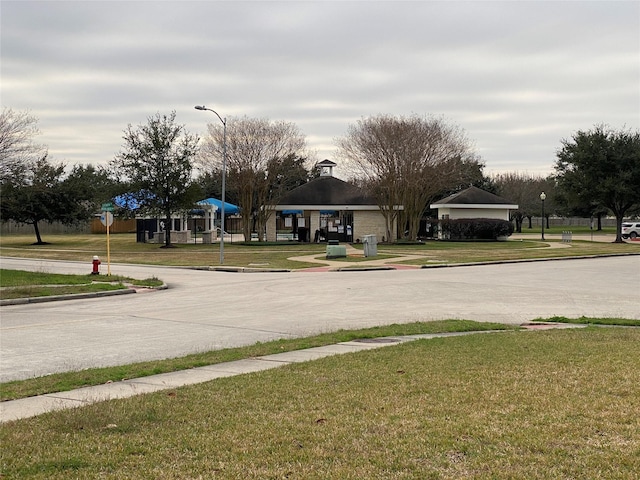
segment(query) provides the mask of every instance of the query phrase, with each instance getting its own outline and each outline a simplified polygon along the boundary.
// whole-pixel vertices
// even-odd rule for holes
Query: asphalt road
[[[391,271],[345,272],[237,273],[200,271],[176,268],[124,265],[111,265],[112,274],[144,278],[155,276],[165,281],[169,290],[111,297],[0,307],[0,382],[23,379],[57,372],[174,357],[190,353],[331,331],[395,323],[444,319],[461,319],[519,323],[539,317],[617,316],[640,319],[640,256],[618,257]],[[91,266],[85,263],[0,258],[2,268],[20,269],[64,273],[89,273]]]

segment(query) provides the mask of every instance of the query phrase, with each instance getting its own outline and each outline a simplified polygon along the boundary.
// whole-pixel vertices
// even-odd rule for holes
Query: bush
[[[511,235],[514,230],[511,222],[504,220],[485,218],[466,218],[468,219],[439,220],[439,230],[443,239],[456,240],[496,240],[500,237],[506,237]]]

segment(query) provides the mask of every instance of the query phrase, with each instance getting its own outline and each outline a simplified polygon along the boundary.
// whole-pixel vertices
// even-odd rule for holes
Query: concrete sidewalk
[[[0,402],[0,423],[32,417],[54,411],[76,408],[100,402],[119,399],[207,382],[221,378],[262,371],[297,363],[311,361],[330,356],[365,351],[421,339],[429,339],[469,335],[474,334],[508,332],[514,330],[488,330],[481,331],[427,334],[361,339],[336,344],[257,357],[168,373],[115,382],[63,392],[53,393],[4,402]],[[527,330],[537,330],[555,328],[581,328],[585,325],[557,324],[542,323],[522,325]]]

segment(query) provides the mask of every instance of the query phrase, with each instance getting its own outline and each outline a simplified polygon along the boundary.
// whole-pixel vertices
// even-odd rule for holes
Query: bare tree
[[[229,188],[236,192],[242,219],[242,228],[245,239],[250,239],[254,223],[256,231],[262,236],[266,228],[266,223],[272,212],[266,209],[266,205],[275,203],[273,197],[280,189],[273,189],[273,168],[292,156],[300,156],[306,146],[305,138],[296,125],[285,121],[273,122],[269,120],[243,117],[227,119],[227,159]],[[205,138],[198,157],[201,168],[206,172],[220,167],[223,159],[223,126],[216,124],[208,124],[209,136]]]
[[[4,108],[0,117],[0,181],[4,183],[13,179],[18,175],[23,174],[26,166],[46,156],[46,148],[33,142],[34,137],[40,133],[37,124],[37,119],[33,116],[26,112],[17,112],[10,108]]]
[[[527,216],[531,215],[534,211],[536,199],[538,204],[540,203],[539,196],[542,190],[537,185],[541,179],[527,174],[516,172],[506,172],[493,176],[493,180],[497,188],[499,195],[517,204],[519,208],[511,213],[511,220],[515,222],[515,231],[521,233],[524,220]]]
[[[499,195],[519,205],[518,209],[511,214],[511,220],[515,222],[515,231],[521,234],[524,218],[528,219],[528,229],[532,228],[532,218],[541,215],[541,203],[540,194],[544,191],[546,195],[545,206],[545,219],[548,228],[548,218],[556,209],[556,204],[555,200],[556,194],[555,182],[551,177],[533,176],[528,174],[516,172],[507,172],[493,176],[493,181],[496,186]]]
[[[349,128],[347,135],[337,141],[339,156],[349,161],[357,175],[363,178],[377,199],[386,222],[387,238],[394,238],[392,227],[396,219],[406,226],[408,239],[416,239],[421,218],[429,203],[439,194],[465,181],[471,182],[478,179],[465,178],[475,169],[469,167],[470,163],[479,164],[462,129],[445,121],[441,118],[413,116],[407,117],[398,117],[387,115],[380,115],[360,120]],[[397,210],[401,204],[404,210]]]

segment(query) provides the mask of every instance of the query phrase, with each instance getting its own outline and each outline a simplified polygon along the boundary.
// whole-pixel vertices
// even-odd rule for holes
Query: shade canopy
[[[209,205],[217,208],[215,209],[222,209],[222,201],[214,198],[208,198],[197,202],[198,205],[203,206]],[[239,214],[239,207],[235,205],[231,204],[227,202],[224,202],[225,210],[225,215],[230,214]]]

